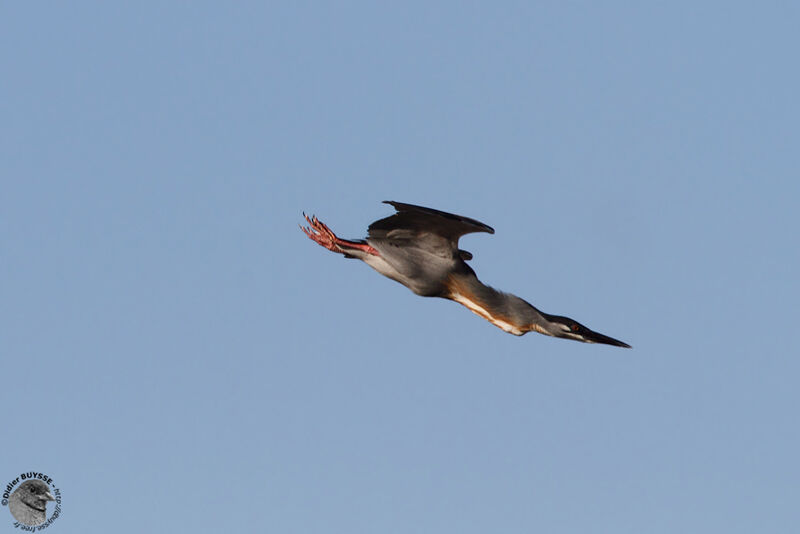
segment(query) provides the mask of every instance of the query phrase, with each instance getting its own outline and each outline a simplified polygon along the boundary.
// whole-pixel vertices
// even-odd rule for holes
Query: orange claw
[[[334,252],[346,254],[350,251],[358,250],[376,256],[380,255],[376,249],[366,243],[360,242],[349,241],[338,238],[329,227],[319,220],[315,215],[309,216],[304,213],[302,214],[310,226],[306,227],[300,226],[304,233],[311,239],[325,248]]]

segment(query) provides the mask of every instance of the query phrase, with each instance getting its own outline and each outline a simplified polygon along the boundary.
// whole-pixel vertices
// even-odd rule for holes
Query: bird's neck
[[[473,273],[451,275],[448,281],[448,288],[451,293],[449,298],[462,304],[475,313],[485,318],[497,326],[513,334],[520,335],[530,331],[535,331],[548,335],[552,335],[547,328],[548,323],[547,314],[542,312],[526,301],[512,294],[499,291],[480,282]]]

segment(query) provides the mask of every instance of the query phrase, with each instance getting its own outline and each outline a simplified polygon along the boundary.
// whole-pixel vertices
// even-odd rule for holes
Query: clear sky
[[[56,532],[219,532],[225,529],[287,533],[562,533],[789,532],[800,524],[798,292],[800,8],[791,2],[555,2],[132,2],[4,2],[0,8],[0,328],[3,417],[0,480],[28,471],[45,471],[63,492],[62,516],[49,528]],[[370,222],[393,212],[382,199],[420,204],[473,217],[494,227],[496,235],[472,234],[461,241],[482,281],[634,345],[632,350],[503,332],[450,301],[420,298],[362,264],[328,253],[300,233],[301,211],[315,213],[343,237],[361,238]],[[0,508],[0,533],[14,530],[7,508]]]

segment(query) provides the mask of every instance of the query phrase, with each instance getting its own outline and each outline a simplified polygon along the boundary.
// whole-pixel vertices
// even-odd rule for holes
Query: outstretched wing
[[[418,238],[426,234],[439,236],[450,242],[453,247],[457,246],[458,239],[463,235],[475,232],[485,232],[493,234],[495,229],[474,219],[429,208],[392,201],[383,201],[393,206],[398,212],[393,215],[374,222],[368,227],[368,234],[370,238],[385,239],[403,239]]]

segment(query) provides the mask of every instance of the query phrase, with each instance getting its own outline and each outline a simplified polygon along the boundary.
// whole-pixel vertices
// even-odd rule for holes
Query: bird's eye
[[[32,486],[31,487],[30,485],[29,490],[31,493],[35,493],[36,492],[36,488]]]
[[[571,328],[573,332],[577,332],[579,329],[578,325],[577,324],[573,324],[571,327]]]

